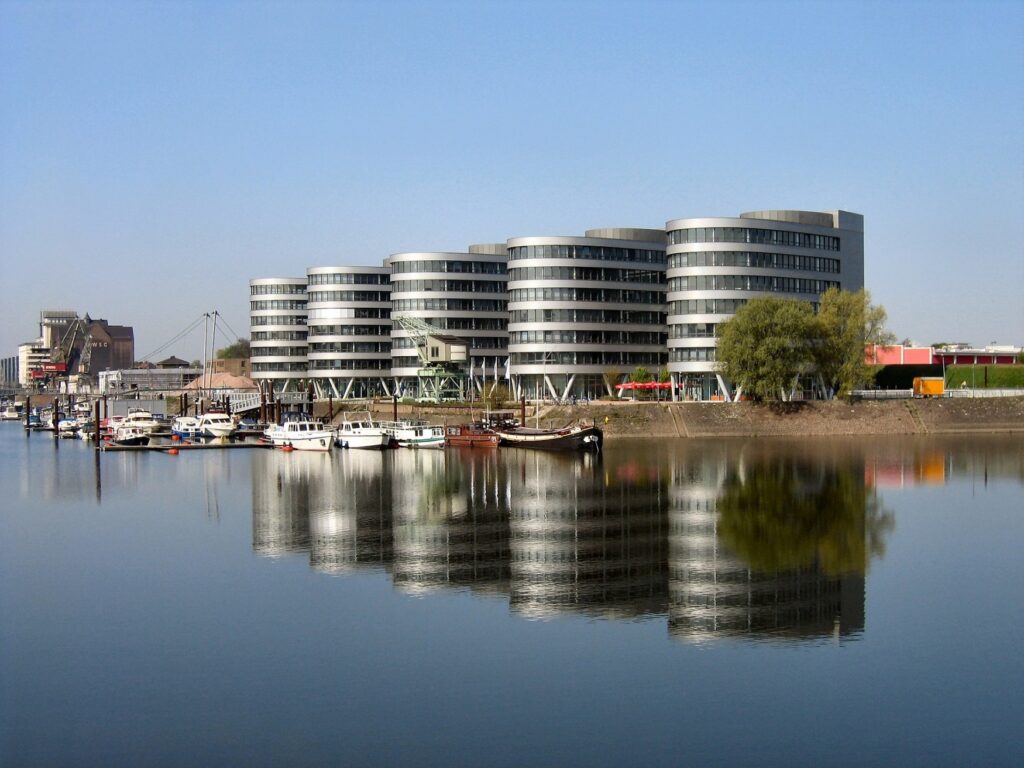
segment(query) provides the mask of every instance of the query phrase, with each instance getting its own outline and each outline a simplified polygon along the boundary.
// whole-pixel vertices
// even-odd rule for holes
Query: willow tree
[[[886,330],[886,312],[883,307],[871,305],[869,293],[863,289],[853,293],[830,287],[821,297],[811,340],[815,366],[826,390],[833,394],[844,394],[869,384],[873,378],[873,372],[866,360],[865,350],[868,345],[891,345],[895,337]]]
[[[815,319],[812,306],[807,302],[769,297],[761,297],[749,300],[732,318],[718,325],[718,336],[716,358],[722,374],[756,400],[765,401],[785,399],[800,374],[809,370],[814,362],[810,340],[814,333]]]

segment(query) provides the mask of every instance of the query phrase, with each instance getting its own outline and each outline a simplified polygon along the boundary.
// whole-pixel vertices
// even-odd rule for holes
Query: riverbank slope
[[[605,430],[606,438],[627,437],[673,438],[680,437],[877,435],[896,434],[1024,433],[1024,397],[1007,398],[947,398],[926,400],[868,401],[850,404],[842,401],[794,403],[772,406],[749,403],[645,403],[600,401],[576,406],[553,406],[541,410],[540,426],[556,427],[577,421],[594,421]],[[399,418],[417,417],[436,423],[462,423],[472,420],[470,409],[403,405],[399,407]],[[376,418],[392,418],[391,403],[378,403],[374,409]],[[532,414],[527,419],[531,427],[536,423]]]

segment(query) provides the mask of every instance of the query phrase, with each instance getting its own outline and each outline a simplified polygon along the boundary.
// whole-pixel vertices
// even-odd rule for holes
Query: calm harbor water
[[[348,452],[320,455],[251,450],[102,455],[79,441],[60,442],[3,423],[0,442],[0,766],[270,765],[1011,765],[1024,763],[1024,675],[1021,543],[1024,539],[1024,438],[612,442],[600,458],[510,450]]]

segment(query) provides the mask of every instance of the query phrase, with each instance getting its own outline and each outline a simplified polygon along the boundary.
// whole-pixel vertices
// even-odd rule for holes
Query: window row
[[[395,280],[392,285],[394,293],[404,292],[423,291],[485,293],[491,293],[504,294],[507,289],[507,281],[441,280],[427,280],[411,279],[409,280]]]
[[[506,264],[502,262],[495,262],[452,260],[423,260],[419,261],[394,261],[390,263],[391,274],[414,273],[454,273],[502,275],[506,273]]]
[[[250,333],[252,341],[285,340],[305,340],[307,337],[307,331],[256,331]]]
[[[712,323],[683,323],[669,326],[669,331],[668,335],[670,339],[689,338],[713,338],[716,334],[716,324]]]
[[[669,350],[669,362],[715,361],[715,347],[697,348],[674,348]]]
[[[567,301],[613,303],[662,304],[665,297],[662,291],[649,291],[589,288],[546,287],[537,288],[514,289],[509,291],[509,302],[546,301]]]
[[[654,345],[663,344],[665,340],[664,334],[656,332],[618,331],[590,331],[562,330],[546,331],[518,331],[510,333],[509,343],[514,344],[543,343],[560,344],[621,344]]]
[[[668,245],[695,243],[712,243],[716,242],[731,243],[766,244],[810,248],[833,251],[840,251],[840,241],[838,237],[785,230],[736,227],[701,227],[668,231]]]
[[[388,342],[311,342],[307,350],[311,353],[379,353],[390,354],[392,343]]]
[[[765,253],[738,251],[699,251],[694,252],[671,254],[668,259],[668,269],[691,267],[704,267],[708,266],[723,267],[740,267],[788,269],[840,274],[840,259],[793,254]]]
[[[344,272],[340,273],[325,273],[309,274],[308,279],[308,286],[321,285],[349,284],[360,285],[371,285],[388,286],[390,282],[390,276],[386,273],[381,274],[369,273],[353,273]]]
[[[256,300],[250,302],[250,311],[267,310],[305,310],[307,306],[306,299],[300,300]]]
[[[660,270],[623,269],[592,267],[570,267],[545,266],[541,267],[532,267],[514,268],[509,270],[509,281],[540,280],[569,280],[655,284],[664,284],[666,274]]]
[[[665,313],[654,311],[641,312],[618,310],[584,309],[532,309],[528,310],[514,310],[510,312],[510,323],[535,323],[539,322],[562,323],[587,323],[649,325],[662,325],[666,322]]]
[[[670,278],[668,282],[668,292],[694,290],[729,290],[796,293],[813,293],[820,294],[832,287],[839,288],[839,283],[835,281],[759,275],[693,275],[689,276]]]
[[[694,300],[680,300],[668,302],[668,315],[707,314],[733,314],[746,303],[747,299],[696,299]]]
[[[659,264],[664,264],[666,259],[664,250],[582,245],[553,245],[539,245],[521,246],[510,248],[508,253],[509,261],[524,259],[544,259],[565,258]]]
[[[287,347],[262,347],[252,346],[250,352],[250,357],[254,358],[261,357],[305,357],[307,352],[307,348],[304,344],[303,346]]]
[[[601,352],[579,351],[570,351],[566,352],[536,352],[510,353],[511,366],[524,365],[600,365],[633,367],[638,365],[659,366],[666,362],[667,356],[660,352],[630,352],[608,351]]]
[[[326,308],[316,308],[309,310],[308,318],[310,322],[324,320],[347,319],[378,319],[389,320],[391,311],[389,308],[355,307],[330,307]]]
[[[250,285],[250,295],[279,295],[302,294],[306,293],[306,288],[305,284],[265,284],[261,285]]]
[[[487,336],[483,337],[472,337],[464,339],[470,345],[470,349],[475,350],[502,350],[507,349],[508,339],[506,336]],[[393,337],[391,344],[392,350],[409,349],[416,349],[415,340],[409,337]]]
[[[309,330],[310,337],[339,336],[377,336],[388,337],[392,331],[390,323],[386,325],[373,324],[367,325],[310,325]]]
[[[378,303],[389,302],[391,298],[390,292],[374,291],[326,291],[318,290],[309,292],[308,297],[309,303],[335,302],[374,302]]]
[[[298,325],[305,326],[307,319],[305,315],[301,316],[289,315],[273,315],[271,316],[254,316],[250,317],[250,326],[266,326],[264,325],[279,326]]]
[[[277,362],[273,363],[266,363],[253,361],[251,369],[252,374],[277,372],[292,373],[306,373],[307,367],[305,361],[298,363],[281,363]]]
[[[450,299],[439,298],[435,299],[406,299],[394,300],[392,304],[393,311],[463,311],[502,312],[507,311],[507,302],[503,300],[469,299]]]
[[[348,359],[311,360],[309,364],[309,370],[313,371],[336,370],[367,370],[388,372],[391,368],[390,358],[378,359]]]

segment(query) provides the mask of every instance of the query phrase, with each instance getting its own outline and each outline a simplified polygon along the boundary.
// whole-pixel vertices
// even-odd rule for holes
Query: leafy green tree
[[[671,374],[667,368],[660,368],[658,375],[658,382],[663,384],[671,382]]]
[[[629,375],[629,380],[634,383],[645,383],[653,381],[653,377],[649,370],[645,367],[639,366]]]
[[[723,374],[755,399],[761,401],[784,399],[798,375],[808,370],[813,362],[809,340],[814,331],[814,316],[812,306],[806,302],[769,297],[751,299],[729,320],[718,325],[717,360]]]
[[[870,345],[886,346],[893,343],[895,337],[885,329],[887,316],[884,307],[871,305],[869,293],[865,290],[851,292],[830,288],[821,297],[818,314],[808,337],[817,371],[830,393],[844,394],[867,385],[873,380],[874,370],[865,359],[865,349]]]
[[[225,359],[246,358],[250,357],[250,342],[248,338],[241,338],[232,344],[217,351],[216,354],[217,359]]]

